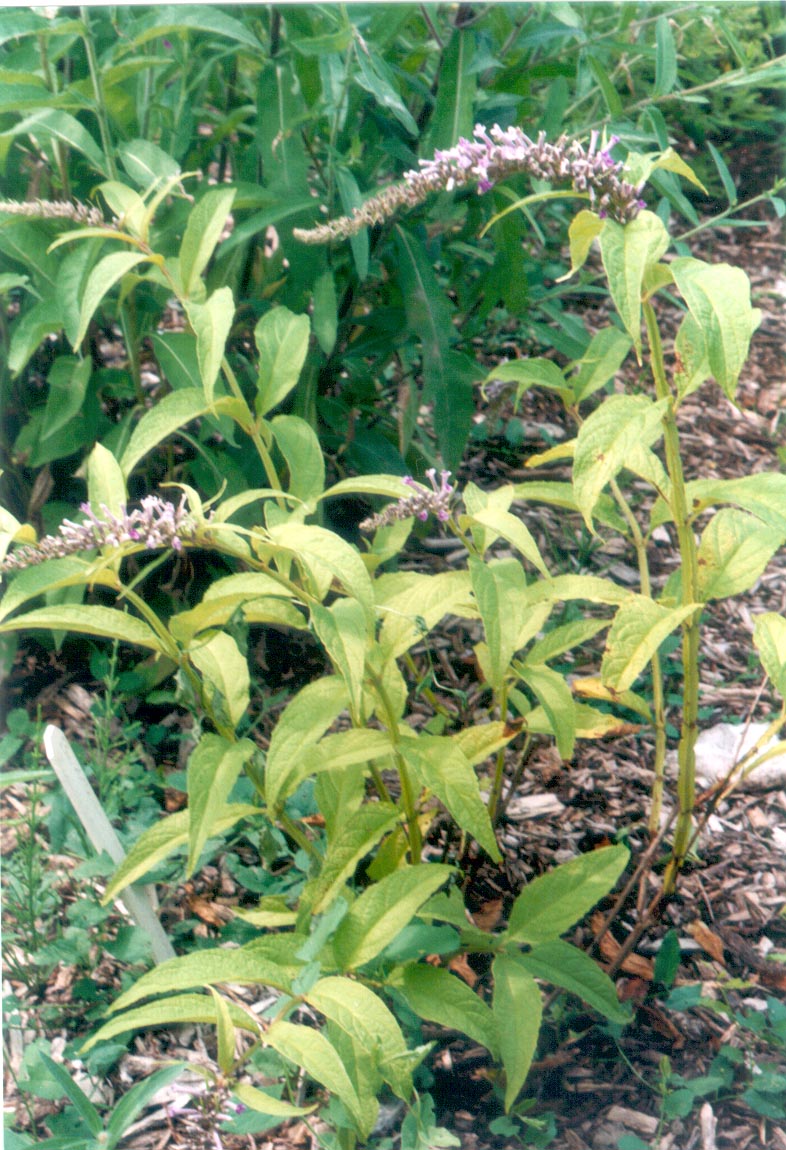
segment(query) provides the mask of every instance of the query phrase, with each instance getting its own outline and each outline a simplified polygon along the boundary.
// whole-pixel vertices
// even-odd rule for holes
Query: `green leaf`
[[[394,1016],[378,995],[356,980],[333,976],[320,979],[304,996],[308,1003],[347,1034],[371,1059],[398,1097],[408,1102],[412,1089],[412,1078],[407,1062],[407,1046],[400,1028]]]
[[[705,340],[699,325],[691,314],[687,313],[684,317],[678,330],[674,345],[675,361],[674,381],[679,398],[682,399],[696,391],[711,374]]]
[[[626,691],[645,668],[666,638],[697,610],[699,604],[689,604],[669,609],[644,596],[636,595],[620,606],[610,628],[601,668],[602,684],[618,692]]]
[[[259,356],[259,367],[257,383],[256,410],[259,417],[263,417],[283,400],[296,385],[307,354],[310,331],[310,324],[307,316],[294,314],[282,305],[269,310],[257,323],[254,333]]]
[[[510,940],[534,945],[557,938],[587,913],[603,897],[612,889],[627,865],[629,852],[623,845],[614,845],[584,854],[535,879],[524,888],[515,901],[509,917],[509,925],[505,937]]]
[[[698,551],[698,596],[702,602],[734,596],[750,589],[763,573],[775,553],[786,539],[786,530],[772,527],[746,512],[724,507],[714,515],[702,533]]]
[[[685,256],[674,260],[670,266],[677,286],[702,333],[707,351],[710,369],[717,382],[729,399],[734,399],[740,372],[747,358],[751,338],[761,320],[761,312],[750,305],[750,282],[744,270],[725,264],[709,264]]]
[[[27,134],[36,139],[55,140],[82,153],[94,169],[107,179],[110,174],[107,158],[84,126],[73,116],[67,112],[50,108],[46,108],[34,112],[4,132],[2,136],[11,137]]]
[[[562,759],[567,761],[572,758],[576,734],[575,707],[571,689],[564,677],[548,667],[535,665],[528,661],[523,666],[517,666],[517,671],[525,683],[530,687],[545,711],[557,742],[557,748]]]
[[[612,605],[620,604],[630,599],[633,593],[628,589],[617,584],[608,579],[596,576],[575,575],[555,576],[550,581],[540,581],[529,588],[530,600],[533,605],[545,601],[555,603],[563,601],[584,600],[591,602]]]
[[[544,664],[561,654],[588,641],[601,630],[609,625],[609,621],[604,619],[582,619],[558,626],[549,631],[528,650],[524,664]]]
[[[675,88],[677,81],[677,56],[674,38],[668,16],[660,15],[656,22],[656,71],[654,95],[661,96],[668,94]]]
[[[210,5],[178,5],[176,10],[165,7],[150,9],[126,27],[125,34],[131,46],[136,47],[153,39],[173,34],[182,35],[185,30],[211,33],[222,38],[242,44],[259,54],[263,49],[259,40],[243,22]]]
[[[314,501],[321,496],[324,488],[325,466],[324,455],[316,433],[304,419],[290,415],[277,415],[270,423],[278,447],[286,461],[289,474],[289,492],[306,502]]]
[[[159,654],[169,653],[159,637],[144,621],[121,611],[106,607],[64,603],[56,606],[39,608],[0,625],[0,632],[11,632],[23,629],[58,629],[116,639],[153,650]]]
[[[378,802],[364,805],[357,809],[344,812],[339,810],[335,828],[330,837],[327,852],[319,873],[306,889],[312,915],[322,913],[338,895],[341,887],[354,873],[361,860],[372,851],[386,833],[394,827],[400,816],[398,808],[388,803]]]
[[[59,356],[52,365],[47,376],[48,393],[41,440],[45,440],[63,428],[82,408],[87,388],[92,372],[92,364],[89,358],[79,360],[71,356]]]
[[[235,307],[231,289],[227,286],[214,291],[205,303],[187,302],[187,316],[197,338],[197,355],[201,382],[207,404],[213,406],[215,388],[224,355],[226,342],[232,327],[235,313]]]
[[[312,1113],[317,1107],[317,1103],[304,1107],[296,1106],[275,1097],[246,1083],[234,1083],[231,1088],[232,1094],[242,1103],[253,1111],[281,1119],[288,1119]]]
[[[186,388],[165,396],[143,415],[136,427],[120,461],[125,477],[129,475],[139,460],[171,434],[208,411],[209,404],[202,390]]]
[[[48,560],[41,564],[29,567],[16,573],[5,591],[0,604],[0,619],[4,619],[25,602],[47,592],[61,587],[77,585],[88,581],[86,573],[91,565],[82,560],[70,558]],[[103,579],[97,579],[97,583],[108,582],[114,586],[115,580],[114,574],[110,574]]]
[[[630,1010],[620,1004],[612,981],[586,953],[559,939],[539,943],[528,953],[520,956],[519,962],[533,975],[576,995],[612,1022],[625,1024],[631,1021]]]
[[[151,338],[156,359],[164,377],[173,389],[201,389],[202,385],[196,351],[196,338],[192,332],[176,332],[152,333]]]
[[[223,187],[209,189],[190,212],[179,251],[181,279],[185,296],[189,297],[198,285],[222,233],[236,194],[236,189]]]
[[[232,1023],[227,1002],[214,988],[210,987],[210,993],[216,1009],[217,1047],[216,1060],[218,1067],[222,1074],[227,1075],[231,1073],[235,1059],[235,1051],[237,1038],[236,1031]]]
[[[317,280],[314,286],[314,295],[313,326],[315,335],[321,349],[326,356],[330,356],[335,345],[337,333],[337,321],[338,302],[334,277],[332,272],[327,270]]]
[[[631,346],[630,336],[622,332],[617,327],[609,326],[603,328],[594,335],[585,353],[575,365],[578,369],[568,382],[573,391],[573,401],[577,404],[585,400],[609,382],[615,375],[626,358]]]
[[[717,503],[731,503],[755,515],[766,524],[780,531],[786,531],[786,472],[760,472],[734,479],[712,479],[692,481],[686,485],[688,504],[696,515]]]
[[[99,1112],[75,1081],[65,1067],[57,1063],[48,1055],[41,1050],[37,1056],[45,1067],[49,1075],[73,1105],[77,1113],[94,1136],[100,1134],[103,1130],[103,1124]]]
[[[707,145],[714,162],[729,202],[729,206],[732,207],[737,203],[738,197],[735,183],[727,166],[721,154],[715,146],[708,140]]]
[[[540,990],[519,956],[514,954],[498,954],[493,962],[494,991],[492,1008],[499,1040],[499,1051],[506,1078],[504,1103],[506,1113],[510,1111],[526,1080],[536,1050],[542,1017],[542,999]]]
[[[443,968],[436,968],[426,964],[414,964],[404,968],[401,990],[410,1008],[420,1017],[446,1027],[458,1030],[481,1044],[497,1058],[500,1048],[500,1036],[495,1018],[488,1006],[464,981]]]
[[[481,797],[477,775],[457,743],[449,738],[421,734],[417,738],[402,740],[399,749],[421,785],[432,791],[448,810],[462,830],[471,835],[493,860],[499,861],[501,857],[487,809]]]
[[[475,598],[483,621],[485,637],[489,650],[489,684],[497,690],[501,689],[510,668],[510,662],[516,650],[517,638],[527,616],[531,611],[526,594],[527,586],[523,568],[517,559],[509,559],[487,563],[480,559],[469,558],[469,567]]]
[[[668,248],[670,240],[663,222],[653,213],[643,209],[634,220],[624,226],[608,218],[599,239],[602,260],[615,306],[626,329],[633,341],[639,361],[641,357],[641,304],[643,279],[648,268],[655,264]]]
[[[117,150],[118,157],[128,175],[141,190],[146,192],[158,184],[180,174],[181,169],[176,160],[160,147],[148,139],[137,138],[120,145]],[[147,66],[164,63],[163,61],[156,61],[148,58],[145,62]],[[106,72],[103,79],[106,83]]]
[[[417,125],[395,88],[393,73],[383,59],[367,47],[365,43],[355,41],[355,59],[357,63],[357,70],[353,75],[353,79],[360,87],[369,92],[384,111],[391,113],[411,136],[417,137],[419,133]]]
[[[621,99],[610,78],[605,64],[596,56],[588,51],[586,58],[588,64],[596,79],[609,115],[613,118],[623,117],[623,108]]]
[[[302,939],[292,934],[268,934],[240,947],[218,947],[196,951],[176,957],[158,965],[143,975],[111,1004],[111,1013],[122,1011],[142,999],[163,994],[170,994],[200,986],[226,984],[259,985],[289,992],[292,982],[302,971],[302,965],[294,957],[294,953],[302,943]]]
[[[260,73],[257,94],[257,151],[264,167],[267,184],[278,192],[281,200],[296,201],[308,193],[308,162],[300,126],[307,118],[306,106],[298,76],[293,70],[292,61],[279,59],[266,60]]]
[[[605,486],[624,468],[638,471],[636,455],[657,441],[662,434],[662,420],[669,400],[654,401],[643,395],[616,394],[606,399],[581,425],[575,446],[573,470],[573,489],[575,500],[589,528],[591,528],[593,511]]]
[[[382,578],[375,580],[375,589],[379,598],[379,606],[383,622],[378,642],[385,659],[396,658],[425,636],[447,613],[462,614],[461,607],[470,603],[471,585],[468,572],[458,571],[428,576],[408,573],[406,580]]]
[[[473,70],[476,44],[476,33],[470,29],[456,28],[443,52],[438,74],[436,98],[431,118],[427,149],[429,153],[438,149],[451,149],[460,138],[472,138],[474,123],[474,103],[477,85],[477,72]]]
[[[276,1021],[268,1028],[264,1036],[265,1043],[306,1072],[339,1098],[359,1125],[363,1125],[363,1117],[358,1097],[341,1059],[324,1034],[310,1027],[298,1025],[285,1021]]]
[[[494,538],[501,536],[509,542],[546,578],[551,578],[534,539],[523,521],[513,514],[498,507],[490,506],[470,514],[469,519],[489,529],[494,532]]]
[[[756,615],[754,623],[753,642],[757,649],[762,665],[772,684],[782,698],[786,700],[786,618],[773,612]]]
[[[135,882],[175,850],[187,843],[189,838],[189,812],[184,810],[161,820],[144,831],[129,851],[124,862],[120,865],[107,886],[101,901],[104,906],[112,901],[123,888]],[[259,818],[259,808],[245,804],[231,804],[226,807],[224,812],[211,829],[215,835],[229,829],[244,818]]]
[[[62,325],[62,310],[53,299],[45,298],[34,305],[30,310],[25,312],[14,324],[8,354],[8,367],[15,376],[20,374],[44,339],[54,331],[59,331]]]
[[[102,505],[115,514],[126,506],[127,496],[125,481],[119,464],[114,455],[100,444],[96,444],[86,462],[88,490],[88,500],[95,514],[100,515]]]
[[[244,739],[237,743],[231,743],[220,735],[205,733],[189,756],[187,775],[189,826],[189,850],[187,866],[187,877],[191,876],[196,868],[203,848],[208,839],[217,820],[225,814],[227,799],[241,770],[254,754],[256,749],[250,740]],[[215,637],[230,638],[225,635]]]
[[[226,632],[219,632],[206,640],[199,640],[189,651],[189,658],[204,679],[203,690],[207,701],[217,716],[223,711],[233,727],[237,727],[247,710],[250,696],[250,679],[247,660],[241,653],[235,640]]]
[[[375,958],[410,921],[427,899],[455,873],[454,868],[437,864],[409,866],[391,873],[364,891],[351,907],[339,926],[333,940],[333,948],[336,961],[344,971],[356,969]]]
[[[312,682],[301,689],[289,703],[277,722],[272,734],[265,767],[265,792],[267,805],[275,811],[282,797],[282,791],[287,780],[304,754],[314,746],[337,717],[348,705],[349,697],[346,685],[337,675]]]
[[[331,531],[317,526],[292,523],[285,523],[269,528],[266,536],[275,547],[291,553],[311,569],[325,569],[335,577],[350,595],[354,596],[363,607],[368,627],[374,622],[373,588],[369,574],[357,550]]]
[[[139,1115],[148,1105],[157,1093],[176,1080],[183,1072],[186,1064],[176,1063],[154,1073],[138,1082],[121,1097],[109,1115],[106,1127],[107,1141],[105,1145],[111,1150],[120,1140]]]
[[[135,1029],[147,1030],[151,1028],[189,1023],[216,1024],[217,1020],[216,1008],[210,995],[189,994],[171,997],[148,1004],[111,1019],[92,1034],[80,1049],[80,1054],[88,1051],[99,1042],[104,1042]],[[231,1019],[235,1026],[256,1035],[259,1033],[259,1025],[247,1010],[231,1002],[228,1006]]]
[[[349,169],[341,165],[336,165],[335,170],[336,183],[341,201],[342,210],[345,215],[351,216],[354,208],[362,207],[363,199],[354,176]],[[368,228],[365,228],[350,237],[350,244],[358,277],[361,283],[367,278],[369,267],[369,247]]]
[[[597,213],[584,208],[576,214],[569,226],[569,239],[571,262],[571,268],[569,272],[559,278],[558,282],[563,282],[569,278],[584,265],[594,241],[602,233],[608,221],[600,218]]]
[[[81,303],[79,324],[73,346],[78,347],[84,338],[91,320],[99,304],[120,279],[141,262],[147,261],[150,257],[144,253],[123,251],[113,253],[103,258],[92,271],[87,281]]]
[[[311,607],[311,619],[317,636],[327,651],[337,671],[345,681],[350,697],[350,706],[354,718],[359,723],[362,713],[363,679],[368,636],[365,617],[362,606],[355,600],[344,599],[337,601],[326,608],[316,604]]]
[[[519,403],[523,394],[531,387],[544,387],[563,395],[570,395],[570,390],[566,385],[565,377],[556,363],[544,358],[526,358],[503,363],[497,366],[489,373],[484,381],[484,387],[493,381],[506,382],[515,382],[517,386],[515,404]]]

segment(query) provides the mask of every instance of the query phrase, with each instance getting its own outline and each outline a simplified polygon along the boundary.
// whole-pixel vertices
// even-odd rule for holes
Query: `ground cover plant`
[[[593,956],[563,937],[619,886],[624,897],[655,866],[656,893],[627,940],[630,949],[675,892],[713,806],[695,810],[701,628],[714,603],[749,592],[786,541],[786,475],[686,478],[679,414],[709,380],[732,402],[760,319],[743,269],[692,255],[700,197],[726,196],[716,218],[735,221],[739,193],[718,146],[691,165],[673,145],[664,110],[724,91],[701,124],[709,136],[784,82],[772,12],[739,8],[736,27],[699,6],[494,9],[186,8],[2,14],[4,179],[0,247],[8,261],[3,391],[10,418],[0,636],[41,635],[50,648],[89,651],[104,700],[93,713],[95,804],[80,765],[50,728],[43,743],[58,777],[76,777],[76,815],[47,833],[101,853],[82,874],[110,874],[99,905],[46,953],[37,924],[45,905],[38,792],[34,793],[11,884],[18,955],[39,954],[38,971],[64,950],[89,969],[88,927],[103,929],[110,904],[123,898],[157,963],[139,977],[145,947],[119,949],[130,968],[111,1004],[86,985],[95,1007],[72,1048],[100,1077],[118,1057],[130,1032],[208,1023],[213,1037],[190,1103],[170,1102],[170,1120],[198,1145],[316,1115],[323,1145],[385,1144],[384,1114],[392,1107],[402,1147],[459,1144],[435,1122],[424,1032],[458,1031],[487,1052],[499,1103],[498,1135],[546,1144],[550,1123],[529,1118],[526,1083],[556,987],[606,1020],[603,1033],[616,1042],[635,1015]],[[579,743],[644,729],[654,732],[648,852],[631,860],[625,830],[528,882],[491,925],[466,917],[467,876],[480,859],[501,863],[498,832],[521,776],[510,764],[544,736],[569,763]],[[520,482],[483,485],[456,477],[474,430],[475,387],[516,411],[537,390],[561,406],[575,436],[531,456]],[[258,861],[235,871],[250,893],[215,947],[182,930],[171,957],[141,880],[175,882],[220,865],[230,845]],[[108,1114],[36,1044],[25,1057],[28,1092],[69,1100],[65,1123],[49,1120],[50,1146],[115,1145],[179,1064],[134,1088]],[[520,511],[535,504],[580,516],[589,548],[616,536],[635,558],[636,585],[561,567]],[[786,620],[773,609],[752,620],[752,649],[774,698],[768,724],[725,787],[766,761],[786,715]],[[448,619],[466,626],[482,701],[471,716],[447,702],[436,670],[419,670]],[[180,776],[156,777],[155,752],[169,736],[157,726],[148,773],[140,728],[114,722],[115,700],[139,696],[182,714]],[[661,1069],[662,1122],[735,1082],[735,1047],[724,1046],[706,1083]],[[292,687],[256,680],[249,654],[260,633],[268,645],[311,644],[316,662]],[[453,538],[458,559],[441,572],[412,569],[408,548],[423,524]],[[757,1113],[779,1119],[779,1068],[763,1065],[747,1095]],[[476,348],[515,319],[516,358],[480,368]],[[678,764],[673,827],[665,813],[668,722],[675,723]],[[719,85],[701,71],[709,49],[732,52],[738,68]],[[590,334],[570,309],[576,288],[608,317]],[[595,674],[566,673],[597,635],[606,644]],[[782,179],[747,197],[780,219]],[[34,731],[22,711],[9,723],[9,761]],[[678,998],[672,947],[665,945],[656,981]],[[170,782],[188,802],[166,814],[153,799]],[[677,686],[667,684],[661,660],[680,641]],[[121,356],[113,366],[101,350],[116,321]],[[12,782],[50,778],[40,758]],[[673,556],[668,579],[654,574],[665,543]],[[783,1022],[773,999],[771,1033]]]

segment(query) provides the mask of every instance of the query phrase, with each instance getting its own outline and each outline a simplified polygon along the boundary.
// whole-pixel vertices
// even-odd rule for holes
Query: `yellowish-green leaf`
[[[698,594],[702,601],[730,597],[750,589],[763,573],[775,553],[786,539],[786,531],[764,524],[757,517],[733,508],[723,508],[714,515],[702,534],[698,551]]]
[[[217,1016],[215,1005],[210,995],[186,994],[171,997],[148,1004],[113,1018],[94,1032],[81,1048],[81,1052],[87,1052],[100,1041],[108,1041],[118,1035],[134,1030],[148,1030],[159,1027],[178,1025],[185,1023],[216,1024]],[[228,1007],[232,1023],[238,1028],[255,1034],[259,1033],[259,1026],[250,1011],[246,1011],[232,1002]]]
[[[641,356],[641,306],[643,278],[648,267],[656,263],[668,248],[670,240],[663,222],[654,213],[643,210],[630,222],[624,225],[608,218],[599,240],[602,259],[613,301],[625,328],[633,340],[639,360]]]
[[[235,307],[231,289],[226,286],[215,290],[204,303],[191,302],[187,303],[187,312],[189,321],[197,337],[197,356],[206,403],[212,408],[216,382],[219,374],[227,340],[234,320]]]
[[[753,639],[763,667],[777,693],[786,701],[786,617],[771,612],[755,616]]]
[[[256,406],[258,416],[263,417],[283,400],[296,385],[307,354],[310,331],[310,324],[307,316],[294,314],[285,307],[279,306],[266,313],[257,323],[254,334],[259,355]]]
[[[535,980],[522,964],[518,954],[498,954],[493,963],[494,991],[492,1008],[499,1040],[499,1053],[505,1072],[505,1111],[509,1112],[523,1086],[529,1072],[537,1044],[542,1016],[542,996]],[[510,1024],[513,1018],[517,1024]]]
[[[619,692],[626,691],[645,668],[666,638],[697,610],[699,604],[689,604],[669,609],[644,596],[637,595],[620,606],[610,629],[601,669],[602,684]]]
[[[203,691],[206,703],[217,717],[223,715],[228,718],[233,727],[237,726],[247,711],[250,695],[250,678],[247,659],[241,654],[236,642],[228,633],[219,631],[207,639],[199,638],[188,651],[188,657],[203,677]]]
[[[182,286],[186,297],[191,296],[193,288],[205,269],[220,238],[235,197],[236,189],[227,187],[210,188],[191,211],[183,236],[180,249],[180,263]]]
[[[0,632],[9,632],[30,629],[57,629],[115,639],[165,654],[169,653],[169,649],[147,623],[127,613],[107,607],[65,603],[60,605],[36,609],[0,625]]]
[[[586,261],[593,242],[603,231],[608,221],[600,219],[597,213],[584,209],[576,214],[569,227],[569,239],[571,262],[571,268],[569,272],[559,278],[557,282],[563,282],[568,279],[580,269]]]
[[[189,827],[189,852],[187,866],[187,876],[192,875],[198,863],[202,851],[215,826],[226,814],[228,797],[242,769],[255,753],[255,746],[248,738],[234,744],[219,735],[210,733],[203,735],[189,757],[187,775]]]

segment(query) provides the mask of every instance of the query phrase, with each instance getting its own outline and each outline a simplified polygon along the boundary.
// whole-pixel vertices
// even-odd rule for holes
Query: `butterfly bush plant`
[[[90,1044],[135,1030],[187,1021],[214,1024],[218,1034],[215,1079],[241,1103],[279,1120],[309,1114],[327,1094],[342,1146],[366,1140],[375,1128],[383,1088],[409,1103],[427,1047],[410,1042],[412,1016],[463,1032],[501,1064],[504,1106],[515,1105],[535,1054],[543,1009],[539,980],[574,993],[613,1023],[629,1020],[606,973],[562,936],[616,885],[629,859],[621,843],[574,858],[523,888],[501,929],[481,929],[467,916],[461,892],[461,851],[449,841],[437,863],[427,844],[434,819],[445,809],[462,835],[499,863],[495,826],[506,797],[505,749],[523,734],[550,734],[567,762],[577,741],[628,729],[630,711],[655,729],[653,832],[663,796],[667,720],[657,650],[674,631],[682,637],[683,681],[676,824],[663,889],[673,891],[692,844],[701,616],[706,603],[749,589],[786,538],[786,476],[768,473],[734,480],[684,480],[678,421],[682,402],[712,376],[731,401],[759,318],[742,270],[681,255],[670,259],[666,226],[646,206],[641,191],[653,170],[692,174],[673,152],[615,159],[615,142],[530,139],[518,129],[480,128],[350,214],[298,235],[306,244],[342,241],[435,193],[474,183],[480,193],[520,171],[555,185],[527,200],[567,194],[586,200],[568,230],[573,273],[597,245],[616,317],[595,335],[582,359],[561,369],[552,359],[519,359],[496,367],[485,380],[555,392],[576,425],[576,437],[531,461],[536,469],[569,462],[571,482],[536,478],[487,490],[432,469],[423,478],[377,474],[326,485],[322,449],[308,422],[277,411],[298,382],[312,332],[309,316],[274,306],[256,324],[257,371],[252,389],[239,382],[225,354],[236,306],[229,286],[206,287],[205,272],[232,210],[233,189],[212,187],[192,207],[177,249],[158,251],[152,238],[156,208],[179,180],[136,193],[109,180],[101,189],[113,220],[86,219],[56,242],[110,245],[82,282],[72,335],[77,350],[100,300],[116,285],[146,280],[175,297],[184,313],[197,376],[146,410],[122,446],[97,444],[86,462],[87,497],[81,518],[42,538],[4,512],[2,632],[55,629],[107,637],[142,649],[171,670],[200,720],[187,771],[188,809],[165,817],[139,839],[109,884],[107,901],[183,847],[189,876],[205,857],[211,839],[233,827],[275,825],[308,859],[308,879],[296,898],[269,897],[238,913],[259,935],[244,946],[187,954],[159,965],[122,994]],[[468,621],[486,693],[487,721],[455,730],[413,725],[412,651],[449,616]],[[146,456],[195,421],[246,441],[266,486],[207,498],[189,484],[131,501],[128,482]],[[281,714],[264,751],[250,735],[250,670],[240,637],[253,624],[313,633],[325,651],[330,672],[297,691]],[[640,584],[635,591],[599,576],[554,573],[513,504],[551,504],[580,514],[591,532],[619,531],[636,552]],[[196,605],[162,618],[144,593],[162,551],[219,555],[231,573],[212,582]],[[396,568],[415,520],[429,520],[462,543],[467,560],[435,575]],[[763,613],[755,619],[754,642],[774,688],[786,695],[786,621]],[[346,495],[367,497],[377,508],[361,525],[366,541],[358,547],[323,525],[324,501]],[[567,681],[553,661],[603,631],[607,640],[598,677]],[[680,561],[664,585],[656,588],[648,563],[654,530],[667,531]],[[252,1083],[248,1060],[260,1045],[280,1058],[278,1089]],[[489,972],[478,991],[451,972],[447,963],[461,954],[483,954]],[[629,393],[609,386],[630,351],[647,368],[648,385]],[[684,313],[672,345],[664,345],[658,322],[659,300],[681,299]],[[263,988],[267,1007],[258,1015],[223,989],[229,983]],[[324,827],[300,819],[295,795],[310,780]],[[551,626],[552,614],[568,601],[592,606],[585,619]],[[52,600],[53,592],[78,586],[98,593],[81,603]],[[234,802],[233,788],[243,772],[254,786],[255,802]],[[627,481],[632,474],[652,491],[643,503]],[[651,698],[635,689],[651,668]]]

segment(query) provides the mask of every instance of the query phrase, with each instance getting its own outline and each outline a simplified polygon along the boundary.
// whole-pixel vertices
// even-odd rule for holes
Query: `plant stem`
[[[397,719],[381,677],[373,668],[367,666],[367,671],[382,704],[385,715],[385,719],[393,748],[401,786],[402,800],[407,826],[411,861],[414,866],[420,862],[422,850],[422,838],[419,825],[412,783],[406,761],[400,750],[400,739]]]
[[[664,894],[672,894],[689,848],[696,791],[695,766],[695,746],[698,730],[699,672],[699,620],[702,608],[698,605],[682,625],[682,663],[683,675],[681,731],[678,752],[678,811],[671,857],[664,878]],[[657,397],[670,399],[663,422],[666,462],[671,484],[669,496],[670,508],[677,532],[681,560],[682,606],[696,604],[698,600],[698,567],[697,548],[688,506],[674,403],[666,378],[662,344],[654,309],[650,302],[645,302],[643,308],[651,355],[651,362]]]
[[[498,816],[504,777],[504,765],[505,759],[504,748],[500,748],[496,755],[494,779],[488,805],[489,815],[492,826],[496,825]],[[500,718],[504,724],[508,720],[507,684],[504,684],[499,692],[498,702]]]
[[[57,82],[57,73],[52,67],[49,57],[47,41],[45,35],[38,35],[38,44],[42,70],[46,84],[51,93],[56,96],[58,91]],[[65,151],[61,140],[53,138],[52,143],[53,153],[60,178],[62,194],[66,199],[70,198],[70,185]]]
[[[666,726],[664,692],[660,657],[657,650],[650,661],[652,677],[652,689],[655,737],[654,779],[648,828],[651,837],[657,834],[662,810],[664,787],[664,774],[666,747]],[[637,520],[616,479],[611,481],[611,490],[623,516],[628,524],[637,557],[641,594],[651,599],[652,591],[646,543]]]
[[[263,440],[255,419],[242,392],[236,376],[226,357],[222,361],[222,369],[233,394],[247,409],[249,416],[248,425],[245,429],[252,440],[263,465],[268,482],[271,488],[282,491],[282,486],[273,464],[272,458]]]

